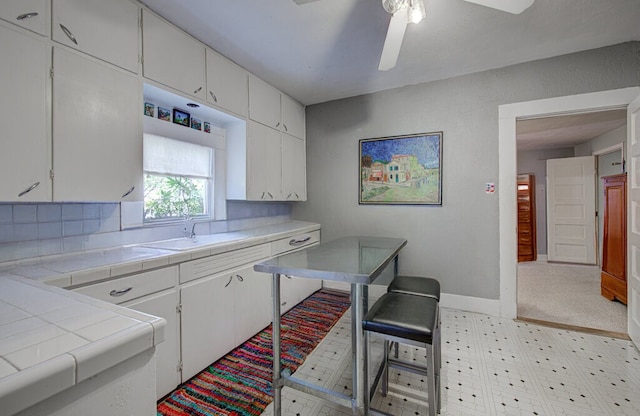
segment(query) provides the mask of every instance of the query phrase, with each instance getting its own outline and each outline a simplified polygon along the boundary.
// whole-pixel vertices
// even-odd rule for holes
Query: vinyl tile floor
[[[442,415],[474,416],[479,415],[570,415],[575,416],[640,415],[640,354],[630,341],[546,327],[478,314],[442,308]],[[351,395],[351,353],[350,322],[351,314],[349,309],[296,372],[296,377]],[[383,398],[378,391],[371,406],[397,416],[427,415],[427,408],[424,400],[426,381],[422,376],[392,370],[390,376],[390,393]],[[282,396],[282,414],[288,416],[351,416],[351,410],[285,387]],[[425,352],[413,347],[400,346],[400,355],[405,359],[423,359]],[[382,341],[374,339],[371,346],[371,361],[378,364],[382,353]],[[273,402],[264,410],[263,415],[273,415]]]

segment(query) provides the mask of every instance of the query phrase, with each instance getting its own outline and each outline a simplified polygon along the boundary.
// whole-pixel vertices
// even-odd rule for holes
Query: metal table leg
[[[281,397],[282,382],[281,377],[281,357],[280,318],[280,273],[273,273],[272,281],[273,301],[273,312],[272,335],[273,363],[273,374],[274,416],[280,416],[282,408]]]

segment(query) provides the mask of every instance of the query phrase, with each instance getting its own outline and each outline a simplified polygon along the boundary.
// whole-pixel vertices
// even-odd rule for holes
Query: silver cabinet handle
[[[230,276],[229,279],[229,280],[225,285],[224,287],[226,288],[227,287],[231,284],[233,277],[234,276]]]
[[[278,122],[275,127],[279,127],[281,123],[279,122]]]
[[[287,199],[288,199],[292,196],[292,192],[291,194],[290,192],[286,198]]]
[[[243,282],[243,280],[244,280],[242,276],[238,274],[236,274],[236,279],[237,277],[238,281]]]
[[[287,128],[286,124],[283,123],[283,126],[285,130],[285,132],[288,132],[288,128]]]
[[[272,199],[274,198],[272,194],[269,192],[266,193],[270,196],[271,200]]]
[[[18,197],[21,197],[26,194],[30,192],[38,186],[39,186],[40,182],[36,182],[18,194]]]
[[[110,291],[110,296],[114,297],[118,297],[123,295],[129,292],[129,291],[133,289],[133,287],[127,287],[129,288],[118,290],[114,290]]]
[[[301,239],[292,239],[289,241],[289,245],[294,246],[302,244],[308,242],[311,238],[309,235],[308,237]]]
[[[75,37],[69,29],[67,28],[62,24],[59,25],[62,30],[67,36],[74,44],[78,45],[78,43]]]
[[[296,192],[295,194],[297,199],[300,199],[300,197],[298,193]]]
[[[18,16],[17,17],[16,19],[20,21],[26,19],[32,18],[38,16],[38,13],[36,12],[27,12],[29,13],[25,13]]]
[[[211,96],[214,101],[215,102],[217,103],[218,101],[216,95],[211,91],[209,91],[210,96]]]
[[[129,195],[134,191],[135,187],[136,186],[132,186],[128,191],[123,194],[121,198],[124,198]]]
[[[203,87],[201,86],[195,90],[194,93],[195,94],[196,94],[201,91]]]

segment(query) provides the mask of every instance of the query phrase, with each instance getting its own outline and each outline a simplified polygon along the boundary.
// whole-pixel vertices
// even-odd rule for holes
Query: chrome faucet
[[[190,216],[186,215],[185,218],[185,224],[183,232],[184,236],[193,239],[196,237],[195,229],[196,223]],[[191,230],[189,234],[189,230],[188,226],[191,221]]]

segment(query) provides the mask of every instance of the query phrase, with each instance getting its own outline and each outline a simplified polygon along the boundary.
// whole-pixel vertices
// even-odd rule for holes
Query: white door
[[[595,211],[595,159],[593,155],[583,157],[547,160],[547,224],[548,246],[548,260],[573,263],[596,264],[595,229],[596,222]]]
[[[628,216],[628,248],[627,257],[628,303],[627,307],[628,315],[628,329],[629,335],[636,347],[640,346],[640,228],[640,219],[637,214],[640,206],[640,95],[631,102],[628,108],[628,151],[630,155],[630,170],[628,176],[628,196],[629,204],[627,208]]]

